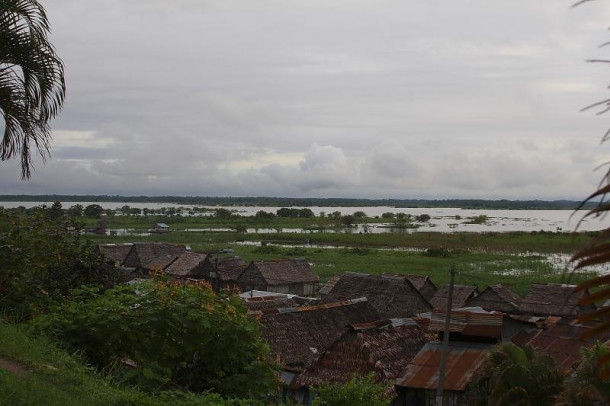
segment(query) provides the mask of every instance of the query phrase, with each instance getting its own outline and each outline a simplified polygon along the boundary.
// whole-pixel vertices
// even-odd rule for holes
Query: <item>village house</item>
[[[215,258],[213,264],[213,269],[211,269],[206,278],[215,290],[231,289],[237,286],[237,279],[243,272],[247,266],[246,262],[238,256],[232,256],[234,257],[220,258]]]
[[[291,308],[303,306],[310,306],[319,304],[319,300],[311,297],[302,297],[296,295],[254,290],[241,293],[239,295],[245,302],[249,312],[261,310],[284,308]]]
[[[519,308],[522,298],[507,287],[505,285],[497,284],[488,287],[478,295],[468,300],[466,304],[467,307],[480,307],[485,310],[490,311],[498,311],[510,314],[519,313],[520,309]]]
[[[440,362],[442,354],[442,344],[438,340],[425,345],[406,368],[404,373],[396,382],[398,396],[392,405],[409,406],[423,406],[436,405],[436,394],[439,383]],[[446,373],[444,382],[443,405],[454,406],[460,406],[468,404],[465,392],[468,385],[485,363],[493,346],[493,344],[472,342],[450,342],[447,353]]]
[[[339,276],[333,278],[331,287],[325,290],[325,294],[322,298],[323,303],[350,299],[360,297],[366,297],[382,318],[399,318],[410,317],[432,310],[431,306],[419,291],[407,279],[400,277],[385,277],[351,272],[347,272]]]
[[[576,285],[560,284],[548,283],[550,284],[532,284],[530,291],[520,303],[520,309],[523,314],[542,316],[553,316],[569,318],[577,318],[582,314],[595,309],[595,305],[580,306],[578,301],[589,294],[588,290],[580,291],[576,291]]]
[[[104,258],[105,263],[110,265],[115,268],[119,268],[129,253],[133,245],[132,243],[127,243],[123,244],[98,244],[98,249],[101,254]]]
[[[474,298],[479,294],[477,286],[461,285],[454,285],[451,309],[462,308],[467,305],[468,301]],[[435,293],[430,302],[433,308],[442,310],[446,309],[448,301],[449,285],[445,285]]]
[[[260,290],[294,294],[302,296],[314,296],[318,288],[319,282],[319,278],[315,273],[311,265],[305,259],[286,259],[274,261],[252,261],[245,270],[237,277],[236,282],[242,291],[251,290]]]
[[[403,274],[383,273],[382,276],[385,277],[399,277],[405,278],[422,294],[427,301],[430,301],[431,299],[438,290],[435,284],[431,281],[430,277],[425,275]]]
[[[444,387],[444,405],[458,406],[468,404],[466,393],[467,386],[483,366],[488,357],[489,353],[502,338],[503,314],[498,312],[487,312],[482,309],[472,308],[466,309],[452,310],[449,329],[449,340]],[[439,383],[440,366],[445,318],[445,311],[436,310],[431,313],[428,327],[429,331],[438,333],[438,340],[425,345],[406,368],[404,373],[396,382],[397,391],[399,395],[393,405],[410,406],[426,406],[436,404],[436,394]]]
[[[186,251],[179,256],[164,269],[166,273],[173,278],[180,279],[194,279],[201,280],[206,277],[214,266],[211,262],[209,254],[192,252],[193,251]]]
[[[376,381],[386,386],[394,381],[426,343],[436,339],[436,335],[425,333],[413,319],[389,319],[351,325],[349,329],[311,364],[296,380],[294,386],[304,388],[318,387],[327,382],[338,383],[345,383],[355,375],[362,377],[372,373]],[[392,384],[389,389],[394,393],[394,388]]]
[[[122,264],[123,268],[129,270],[138,275],[148,275],[153,270],[163,270],[181,255],[187,251],[186,246],[181,244],[153,243],[134,243]]]
[[[262,336],[269,343],[272,353],[277,359],[283,370],[282,375],[287,395],[291,388],[295,390],[291,394],[297,401],[306,403],[308,394],[307,390],[300,390],[292,384],[295,378],[323,352],[327,349],[346,331],[346,327],[354,324],[370,322],[379,319],[379,315],[369,303],[366,298],[360,298],[340,302],[290,308],[271,309],[249,312],[260,320],[262,328]]]
[[[156,223],[153,225],[153,229],[152,227],[151,232],[156,233],[169,233],[170,231],[170,226],[165,223]]]

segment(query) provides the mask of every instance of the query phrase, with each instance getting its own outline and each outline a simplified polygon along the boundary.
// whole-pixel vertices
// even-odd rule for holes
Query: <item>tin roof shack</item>
[[[497,311],[512,314],[519,312],[519,305],[523,299],[504,285],[499,284],[487,287],[486,289],[477,296],[468,300],[465,306],[472,307],[479,307],[488,311]]]
[[[205,278],[214,267],[210,260],[209,254],[186,251],[174,260],[170,265],[165,268],[166,273],[173,278],[178,279],[195,279],[200,280]]]
[[[449,341],[480,342],[495,344],[502,340],[502,328],[504,315],[499,312],[488,312],[480,308],[465,308],[461,309],[455,309],[451,311],[449,331]],[[440,342],[443,338],[446,313],[440,310],[434,310],[430,316],[430,321],[428,327],[428,332],[438,332],[438,338]]]
[[[153,229],[152,227],[151,232],[156,233],[169,233],[170,231],[170,226],[165,223],[156,223],[153,225]]]
[[[110,265],[116,268],[120,267],[123,262],[127,256],[133,245],[134,244],[128,243],[123,244],[98,244],[98,249],[104,258],[105,262]]]
[[[152,270],[164,269],[181,255],[187,251],[186,246],[179,244],[155,243],[134,243],[130,251],[123,262],[122,267],[134,270],[137,274],[147,275]]]
[[[429,276],[424,275],[402,274],[383,273],[382,276],[385,277],[399,277],[406,278],[429,302],[438,290],[436,286],[431,280]]]
[[[432,309],[430,305],[420,292],[406,279],[401,277],[387,277],[351,272],[346,272],[337,279],[331,289],[323,298],[322,302],[329,302],[350,299],[360,297],[367,297],[370,303],[383,318],[392,318],[411,317],[420,313],[427,312]]]
[[[260,290],[294,294],[304,296],[313,296],[318,289],[319,279],[310,264],[305,259],[285,259],[287,260],[269,261],[254,261],[237,277],[236,282],[242,291],[251,290]]]
[[[312,363],[296,380],[296,385],[302,387],[317,387],[326,382],[345,383],[354,375],[365,376],[374,372],[376,381],[386,385],[394,382],[413,358],[426,343],[436,338],[434,334],[427,334],[411,319],[387,319],[369,323],[354,324],[335,342]]]
[[[416,406],[436,405],[436,393],[439,383],[439,375],[442,350],[442,344],[437,341],[426,344],[407,367],[403,375],[397,379],[396,384],[399,395],[393,405]],[[447,354],[447,360],[444,384],[444,405],[456,406],[467,405],[468,401],[465,392],[468,385],[473,379],[475,375],[483,366],[488,357],[489,352],[494,346],[493,344],[450,341]]]
[[[539,351],[547,354],[553,357],[559,365],[569,373],[579,364],[582,358],[580,351],[583,347],[590,347],[597,341],[605,342],[610,339],[610,333],[607,333],[586,339],[582,337],[584,333],[591,330],[594,326],[589,324],[580,324],[576,320],[554,317],[549,317],[545,326],[540,329],[529,331],[523,331],[515,335],[511,340],[519,346],[530,345]]]
[[[463,405],[468,403],[465,393],[466,387],[479,369],[483,366],[490,350],[500,341],[502,336],[503,314],[498,312],[488,312],[480,308],[452,309],[449,330],[449,342],[444,389],[444,404],[451,405]],[[436,404],[436,391],[438,387],[443,333],[445,321],[445,311],[436,310],[431,313],[428,328],[430,332],[438,332],[439,340],[428,344],[422,349],[407,367],[403,376],[396,381],[397,389],[399,395],[398,400],[393,404],[415,406]]]
[[[589,291],[576,291],[576,285],[558,284],[532,284],[530,292],[526,296],[521,302],[520,309],[523,314],[543,316],[554,316],[572,318],[576,318],[584,313],[595,309],[595,305],[581,306],[578,305],[578,301],[582,298],[589,295]]]
[[[465,307],[468,301],[477,296],[479,292],[476,286],[458,285],[454,285],[454,288],[452,300],[452,309]],[[435,293],[430,302],[433,308],[442,310],[446,309],[448,299],[449,285],[445,285]]]
[[[237,286],[237,279],[246,268],[247,266],[246,262],[239,256],[233,256],[235,257],[219,258],[215,258],[213,262],[213,269],[211,269],[206,278],[217,291],[223,289],[230,289]]]

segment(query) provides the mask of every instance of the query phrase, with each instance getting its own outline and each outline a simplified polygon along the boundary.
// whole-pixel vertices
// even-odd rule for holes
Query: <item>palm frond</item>
[[[20,155],[23,179],[30,178],[32,165],[31,155],[33,147],[44,159],[50,152],[50,140],[51,136],[48,121],[57,115],[63,104],[65,96],[64,66],[47,37],[49,30],[49,22],[43,7],[35,0],[3,0],[0,4],[0,108],[6,125],[0,146],[0,160],[6,160]]]

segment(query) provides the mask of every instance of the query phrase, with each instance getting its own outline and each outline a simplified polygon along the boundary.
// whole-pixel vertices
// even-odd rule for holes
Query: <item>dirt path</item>
[[[13,361],[0,357],[0,369],[3,369],[17,376],[22,378],[26,376],[29,372],[25,367]]]

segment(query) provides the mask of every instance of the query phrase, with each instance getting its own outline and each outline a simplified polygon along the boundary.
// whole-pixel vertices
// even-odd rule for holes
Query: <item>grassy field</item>
[[[130,217],[119,216],[107,218],[107,228],[131,228],[145,232],[153,222],[164,220],[169,223],[174,231],[167,234],[153,234],[149,236],[91,236],[96,243],[121,242],[163,242],[187,244],[195,251],[208,252],[218,252],[224,249],[230,249],[246,261],[297,257],[309,259],[324,283],[334,274],[349,271],[379,274],[386,272],[429,275],[436,284],[441,285],[449,280],[449,268],[454,264],[458,272],[458,284],[477,284],[480,288],[497,283],[507,284],[520,294],[526,293],[532,282],[546,282],[577,283],[588,275],[572,275],[569,271],[560,269],[548,259],[550,254],[571,254],[591,241],[591,234],[549,233],[540,232],[530,233],[521,232],[499,233],[441,233],[429,232],[366,234],[352,233],[258,233],[203,231],[195,232],[183,231],[190,228],[236,228],[242,224],[247,228],[306,228],[319,224],[320,219],[279,218],[264,220],[247,217],[235,219],[226,219],[181,217],[178,222],[156,217]]]

